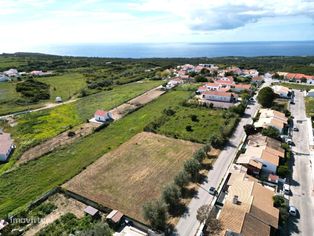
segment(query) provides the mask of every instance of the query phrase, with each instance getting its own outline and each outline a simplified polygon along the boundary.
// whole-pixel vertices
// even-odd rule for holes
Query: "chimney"
[[[236,195],[234,195],[233,200],[233,204],[238,204],[238,196]]]

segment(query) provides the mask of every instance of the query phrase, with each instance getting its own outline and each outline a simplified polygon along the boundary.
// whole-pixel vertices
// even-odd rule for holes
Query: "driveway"
[[[295,89],[295,105],[291,105],[290,108],[291,112],[294,117],[294,126],[299,128],[299,132],[293,132],[293,141],[296,145],[291,149],[294,153],[293,164],[293,171],[292,178],[290,182],[292,195],[290,197],[290,205],[294,206],[299,210],[300,216],[299,218],[295,218],[291,217],[289,220],[288,229],[289,232],[284,235],[314,235],[314,191],[312,169],[310,160],[311,160],[309,145],[308,131],[306,121],[304,121],[306,118],[304,100],[303,93]],[[302,120],[302,123],[297,123],[296,120]]]
[[[210,204],[214,198],[208,193],[208,189],[212,186],[216,188],[219,186],[222,180],[227,172],[230,165],[233,161],[235,157],[238,150],[238,147],[241,143],[245,135],[244,131],[243,126],[253,122],[251,117],[255,114],[259,107],[258,102],[253,102],[255,103],[249,105],[245,112],[244,116],[239,123],[233,135],[229,140],[228,144],[220,154],[218,158],[213,165],[213,169],[209,171],[206,181],[200,185],[197,195],[192,199],[188,207],[187,211],[180,219],[177,225],[176,225],[174,234],[182,236],[191,236],[195,235],[200,225],[196,218],[198,208],[205,204]]]

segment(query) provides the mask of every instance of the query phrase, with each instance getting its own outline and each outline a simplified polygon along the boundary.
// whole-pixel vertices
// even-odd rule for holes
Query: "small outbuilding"
[[[57,96],[55,100],[56,103],[60,103],[63,102],[62,98],[59,96]]]
[[[123,213],[119,212],[121,211],[116,210],[112,210],[107,216],[106,218],[109,222],[114,224],[115,225],[119,224],[123,216]]]
[[[91,206],[87,206],[84,210],[85,214],[89,215],[94,218],[98,218],[100,215],[99,211],[95,208]]]
[[[111,113],[103,110],[97,110],[94,115],[95,120],[99,122],[105,122],[113,120],[112,115]]]

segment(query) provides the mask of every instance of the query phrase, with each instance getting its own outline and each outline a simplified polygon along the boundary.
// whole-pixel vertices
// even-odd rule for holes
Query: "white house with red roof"
[[[204,86],[207,87],[208,90],[218,90],[222,88],[222,85],[221,84],[208,82],[209,83],[205,83]]]
[[[13,141],[9,133],[5,133],[0,130],[0,161],[7,161],[7,160],[9,156],[13,150],[15,146],[14,147]]]
[[[229,102],[233,102],[236,97],[236,95],[232,93],[228,92],[220,91],[206,91],[202,93],[203,100],[204,99],[214,101]]]
[[[301,83],[305,80],[307,84],[314,84],[314,76],[310,75],[307,75],[299,73],[287,73],[284,77],[285,79],[290,80],[294,80],[299,83]]]
[[[113,120],[112,114],[110,112],[102,110],[97,110],[94,115],[95,120],[99,122],[105,122]]]

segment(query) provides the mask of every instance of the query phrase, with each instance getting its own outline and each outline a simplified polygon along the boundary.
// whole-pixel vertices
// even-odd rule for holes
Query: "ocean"
[[[286,42],[257,42],[223,43],[171,43],[151,44],[147,43],[113,44],[84,44],[56,45],[46,46],[36,50],[38,52],[61,55],[76,56],[101,57],[132,58],[147,58],[158,57],[162,58],[173,57],[213,57],[236,56],[254,57],[255,56],[314,56],[314,41],[310,41]]]

